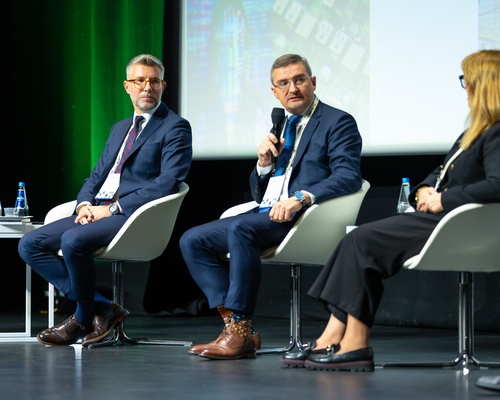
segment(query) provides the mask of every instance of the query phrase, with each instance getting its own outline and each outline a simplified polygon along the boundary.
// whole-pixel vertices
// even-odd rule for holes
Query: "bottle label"
[[[26,198],[25,191],[23,190],[19,190],[18,193],[16,200],[15,207],[18,216],[27,216],[29,212],[26,206]]]
[[[16,208],[20,208],[24,209],[25,207],[25,200],[24,193],[20,192],[19,191],[17,198],[16,197],[16,202],[15,206]]]

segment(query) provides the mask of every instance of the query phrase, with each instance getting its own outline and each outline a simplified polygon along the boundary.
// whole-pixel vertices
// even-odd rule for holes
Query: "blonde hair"
[[[470,110],[468,118],[469,126],[460,143],[461,147],[466,150],[488,129],[500,119],[500,50],[481,50],[466,57],[462,62],[462,69],[467,89],[469,93],[469,102]]]

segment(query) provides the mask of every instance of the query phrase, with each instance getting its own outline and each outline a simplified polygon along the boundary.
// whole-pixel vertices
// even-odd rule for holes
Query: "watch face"
[[[109,207],[109,211],[113,214],[115,214],[117,210],[117,206],[115,204],[111,204]]]
[[[306,199],[303,193],[304,192],[298,191],[294,194],[295,199],[301,203],[302,207],[305,207],[306,205]]]

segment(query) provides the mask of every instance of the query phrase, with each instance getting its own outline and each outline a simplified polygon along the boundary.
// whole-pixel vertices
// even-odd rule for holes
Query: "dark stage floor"
[[[188,355],[187,348],[156,345],[125,345],[92,349],[77,347],[46,347],[36,342],[23,343],[0,343],[0,399],[48,399],[52,400],[63,399],[201,399],[205,400],[284,399],[481,399],[498,398],[499,393],[478,388],[474,384],[478,376],[500,374],[500,369],[473,369],[465,376],[462,369],[406,368],[377,368],[371,373],[335,372],[285,368],[280,363],[281,355],[260,355],[254,360],[214,361]],[[450,362],[457,354],[457,335],[455,331],[377,326],[373,330],[372,343],[377,363],[416,361]],[[145,336],[158,339],[185,339],[197,343],[212,341],[220,332],[220,320],[216,317],[131,316],[126,321],[126,331],[129,336]],[[257,318],[254,323],[261,333],[263,346],[280,346],[288,343],[288,320]],[[500,333],[478,333],[476,337],[475,355],[482,361],[500,361]],[[303,337],[312,341],[323,328],[323,321],[303,321]],[[46,321],[35,317],[34,330]]]

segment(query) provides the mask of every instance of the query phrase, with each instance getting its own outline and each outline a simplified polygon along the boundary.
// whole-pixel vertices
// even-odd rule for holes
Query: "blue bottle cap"
[[[410,181],[411,180],[407,177],[403,177],[402,179],[402,183],[409,183]]]

